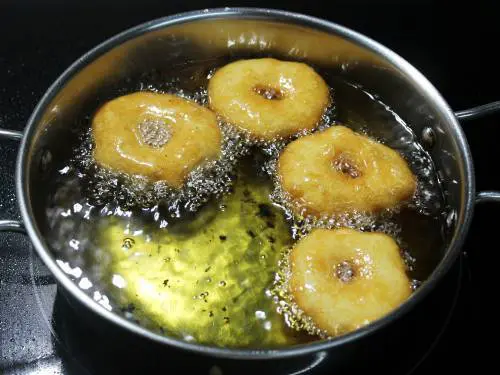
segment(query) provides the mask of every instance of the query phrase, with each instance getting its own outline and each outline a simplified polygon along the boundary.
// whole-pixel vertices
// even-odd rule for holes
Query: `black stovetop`
[[[123,1],[101,1],[97,4],[56,1],[17,0],[15,5],[5,5],[11,1],[3,1],[0,7],[0,127],[21,130],[35,105],[45,90],[66,67],[88,49],[116,33],[141,22],[181,11],[219,6],[261,6],[296,11],[332,20],[366,34],[393,49],[420,69],[438,88],[453,108],[460,109],[500,99],[500,71],[496,55],[500,34],[496,10],[479,2],[462,7],[454,5],[456,14],[452,16],[448,13],[451,9],[432,1],[329,1],[327,5],[310,0],[301,4],[292,4],[288,1],[249,2],[241,1],[160,1],[144,0],[134,3]],[[52,277],[34,253],[28,239],[19,234],[0,233],[0,374],[112,374],[126,372],[122,359],[127,355],[108,348],[101,353],[111,338],[99,338],[99,333],[88,329],[73,313],[59,293]],[[495,213],[500,207],[485,205],[477,208],[465,249],[466,253],[455,267],[438,295],[434,295],[436,310],[426,312],[437,328],[430,337],[422,338],[418,351],[404,357],[408,350],[402,347],[400,360],[406,364],[397,368],[392,366],[391,358],[385,358],[384,371],[390,373],[406,373],[415,367],[414,374],[432,373],[452,365],[459,374],[471,369],[476,373],[496,363],[492,345],[486,343],[485,338],[496,336],[497,286],[494,280],[500,257],[497,250]],[[495,161],[499,159],[500,116],[496,115],[464,125],[471,147],[476,168],[478,189],[500,189],[500,180]],[[12,141],[2,141],[0,145],[0,219],[19,217],[14,190],[14,167],[17,144]],[[129,365],[127,373],[144,373],[146,369]],[[118,357],[123,365],[113,364]]]

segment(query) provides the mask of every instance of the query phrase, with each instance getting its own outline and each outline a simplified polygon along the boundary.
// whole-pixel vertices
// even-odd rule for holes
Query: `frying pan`
[[[337,361],[342,351],[394,325],[420,304],[450,270],[459,256],[472,219],[475,203],[500,202],[500,192],[486,191],[476,193],[473,163],[468,144],[459,122],[476,118],[500,110],[500,102],[491,103],[464,111],[454,112],[433,85],[414,67],[392,51],[375,41],[343,26],[320,19],[279,10],[244,8],[226,8],[189,12],[155,20],[130,29],[105,41],[78,59],[48,89],[34,110],[23,133],[0,129],[1,137],[20,141],[16,170],[16,194],[23,221],[0,220],[0,230],[25,232],[30,238],[38,255],[49,269],[64,292],[100,320],[159,345],[218,359],[265,361],[286,361],[292,358],[307,358],[313,363],[329,358]],[[361,83],[368,91],[375,92],[407,122],[433,159],[446,194],[448,233],[440,261],[430,275],[410,298],[393,312],[363,328],[349,334],[329,340],[287,348],[268,350],[247,350],[204,346],[160,335],[105,309],[84,292],[58,265],[44,235],[48,229],[45,209],[49,172],[59,161],[68,159],[77,141],[80,129],[74,126],[75,120],[110,96],[117,88],[146,71],[166,69],[184,62],[228,56],[269,54],[326,67],[352,81]]]

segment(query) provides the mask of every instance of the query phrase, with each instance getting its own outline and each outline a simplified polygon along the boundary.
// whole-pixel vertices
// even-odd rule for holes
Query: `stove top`
[[[392,48],[420,69],[438,88],[453,108],[460,109],[500,99],[498,91],[500,75],[492,46],[498,44],[500,31],[495,25],[495,10],[476,4],[449,17],[450,8],[442,8],[434,1],[330,1],[328,6],[311,0],[302,5],[284,1],[253,2],[183,1],[156,2],[149,0],[131,3],[106,0],[95,4],[57,1],[7,0],[0,5],[0,127],[21,130],[39,98],[57,76],[71,63],[90,48],[114,34],[139,23],[162,16],[188,10],[220,6],[260,6],[285,9],[322,17],[360,31]],[[118,341],[112,331],[96,329],[80,319],[56,285],[50,273],[37,257],[27,237],[20,234],[0,233],[0,374],[96,374],[157,373],[179,368],[205,374],[221,372],[209,359],[195,363],[181,356],[165,357],[165,362],[135,360],[156,355],[126,340]],[[484,246],[495,242],[495,213],[500,207],[484,205],[477,208],[464,253],[445,280],[431,296],[433,310],[422,312],[429,315],[429,327],[421,332],[410,347],[398,348],[397,358],[380,357],[380,370],[390,374],[425,374],[453,366],[458,373],[471,369],[477,372],[494,364],[493,348],[485,344],[484,338],[495,333],[496,311],[496,285],[493,281],[499,259],[495,246]],[[500,173],[496,173],[494,161],[499,159],[500,116],[496,115],[464,125],[476,166],[478,189],[500,189]],[[19,219],[14,190],[14,169],[17,143],[3,140],[0,144],[0,219]]]

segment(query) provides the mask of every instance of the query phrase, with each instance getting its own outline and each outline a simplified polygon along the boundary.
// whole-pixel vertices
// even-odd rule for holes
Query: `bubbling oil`
[[[410,127],[383,102],[360,86],[319,70],[331,87],[332,105],[325,112],[315,132],[340,123],[369,136],[399,151],[408,162],[418,180],[418,191],[410,204],[372,216],[359,213],[334,217],[298,217],[288,208],[286,196],[276,181],[276,160],[288,141],[259,142],[229,124],[220,122],[223,133],[222,158],[191,171],[183,189],[174,190],[160,182],[152,184],[140,176],[129,176],[100,168],[92,158],[93,142],[89,123],[71,160],[61,166],[51,180],[54,193],[47,202],[47,238],[60,266],[97,302],[107,309],[161,334],[204,344],[231,347],[283,347],[328,338],[295,303],[287,288],[289,273],[288,254],[294,243],[315,228],[335,228],[345,226],[365,231],[380,231],[396,238],[415,288],[428,276],[439,260],[444,245],[443,196],[431,158],[418,143]],[[215,69],[229,61],[224,59],[189,64],[175,71],[176,76],[157,70],[145,73],[125,89],[118,90],[116,96],[140,90],[176,94],[206,106],[208,102],[207,84]],[[307,135],[299,132],[292,139]]]
[[[181,210],[196,211],[212,197],[219,197],[230,190],[231,177],[239,160],[244,156],[248,154],[250,145],[248,139],[229,127],[222,127],[222,140],[221,155],[219,159],[203,163],[189,173],[182,189],[173,189],[162,181],[152,183],[142,176],[138,175],[129,175],[99,166],[93,158],[94,145],[90,128],[80,139],[80,145],[72,162],[80,171],[80,176],[84,181],[85,192],[92,204],[99,205],[111,201],[123,208],[131,208],[135,207],[150,208],[160,204],[164,205],[172,216],[179,216]]]

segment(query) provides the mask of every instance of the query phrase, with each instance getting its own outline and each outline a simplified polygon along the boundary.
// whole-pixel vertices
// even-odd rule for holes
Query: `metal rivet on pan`
[[[430,148],[434,146],[436,139],[436,137],[434,129],[430,127],[425,127],[422,132],[422,142],[426,147]]]
[[[446,218],[446,224],[448,228],[452,228],[454,225],[456,221],[456,217],[457,217],[455,210],[451,210],[448,214]]]
[[[40,168],[41,172],[46,172],[48,171],[52,161],[52,155],[50,151],[51,150],[46,149],[44,151],[43,149],[40,159]]]

